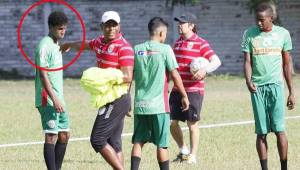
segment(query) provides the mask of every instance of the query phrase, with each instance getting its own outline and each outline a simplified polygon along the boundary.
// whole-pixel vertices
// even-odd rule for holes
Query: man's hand
[[[287,99],[287,104],[288,110],[290,110],[294,109],[295,105],[295,98],[293,94],[290,94]]]
[[[200,69],[193,75],[192,79],[194,80],[198,80],[199,81],[204,79],[206,75],[206,70],[204,69]]]
[[[251,81],[247,81],[246,83],[249,91],[252,93],[256,92],[256,88],[255,84]]]
[[[59,100],[55,98],[53,101],[54,108],[55,108],[58,113],[63,113],[64,111],[63,106]]]
[[[67,43],[63,43],[65,44],[60,44],[60,51],[63,53],[68,52],[71,48],[71,46]]]
[[[182,97],[181,101],[182,105],[182,111],[187,111],[189,108],[190,103],[188,99],[188,97]]]

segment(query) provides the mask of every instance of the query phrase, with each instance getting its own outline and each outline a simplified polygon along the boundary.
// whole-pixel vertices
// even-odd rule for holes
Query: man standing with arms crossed
[[[94,123],[90,139],[92,146],[96,152],[100,152],[104,159],[116,170],[123,170],[124,168],[121,136],[124,124],[124,117],[129,111],[131,104],[130,94],[129,92],[113,102],[107,104],[103,107],[99,108],[98,114]],[[101,21],[101,28],[103,32],[103,36],[100,36],[92,40],[85,42],[85,50],[90,50],[96,52],[97,64],[99,68],[116,68],[121,70],[124,75],[123,82],[130,84],[132,80],[134,60],[133,50],[130,44],[125,40],[120,32],[120,17],[118,13],[114,11],[107,11],[103,13]],[[70,42],[62,45],[61,47],[63,51],[67,51],[70,47],[79,50],[81,46],[81,42]]]
[[[61,167],[69,138],[69,118],[67,113],[63,95],[63,70],[55,71],[36,70],[35,84],[36,96],[36,106],[41,116],[42,126],[45,134],[44,153],[44,157],[48,170],[59,170]],[[57,11],[50,13],[48,18],[49,34],[40,41],[35,52],[35,61],[38,66],[51,69],[63,67],[63,60],[58,41],[64,37],[68,21],[67,17],[64,13]]]
[[[289,52],[292,48],[292,44],[290,35],[288,31],[282,27],[277,26],[272,23],[274,14],[272,8],[269,4],[263,3],[257,6],[255,13],[257,25],[246,30],[244,34],[241,46],[245,56],[244,65],[245,77],[247,86],[251,94],[251,98],[255,122],[255,133],[257,134],[256,147],[260,161],[262,170],[267,170],[267,151],[268,147],[267,142],[267,134],[271,132],[275,133],[277,140],[277,144],[282,170],[287,170],[287,162],[288,142],[285,133],[284,115],[285,111],[284,106],[284,88],[283,75],[286,81],[289,93],[286,104],[289,109],[293,109],[295,104],[294,91],[292,85],[292,81],[290,60],[290,56]]]

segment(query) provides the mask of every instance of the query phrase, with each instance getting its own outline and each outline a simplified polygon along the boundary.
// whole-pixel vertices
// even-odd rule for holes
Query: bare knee
[[[46,133],[45,136],[45,143],[51,144],[55,144],[57,140],[58,135],[56,134]]]
[[[257,135],[257,142],[261,142],[265,143],[267,138],[267,135],[263,134],[261,135]]]
[[[283,140],[287,140],[285,133],[286,132],[276,132],[275,134],[277,138],[277,140],[281,140],[279,141]]]
[[[70,133],[68,132],[59,132],[58,137],[58,141],[61,143],[68,143],[70,137]]]
[[[171,123],[171,128],[174,128],[179,126],[179,122],[176,120],[172,120]]]
[[[193,131],[198,130],[198,122],[196,121],[190,122],[192,121],[188,121],[187,124],[188,127],[190,131]]]

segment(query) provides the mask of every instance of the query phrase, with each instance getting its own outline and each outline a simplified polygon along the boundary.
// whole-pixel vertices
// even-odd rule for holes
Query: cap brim
[[[106,23],[110,21],[113,21],[117,23],[118,24],[120,23],[114,19],[109,19],[104,22],[101,23]]]
[[[183,19],[181,19],[177,17],[176,18],[175,16],[174,21],[180,22],[184,22],[182,23],[189,22]]]

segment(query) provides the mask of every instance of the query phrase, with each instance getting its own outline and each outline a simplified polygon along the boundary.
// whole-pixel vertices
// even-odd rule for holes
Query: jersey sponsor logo
[[[155,101],[154,103],[151,99],[151,101],[136,101],[135,103],[135,107],[146,108],[151,108],[155,107]]]
[[[56,124],[54,120],[49,120],[47,123],[48,126],[50,126],[48,127],[52,129],[55,128],[55,124]]]
[[[281,55],[281,53],[282,49],[280,48],[254,48],[253,50],[253,54],[256,55]]]
[[[158,54],[161,52],[157,51],[153,51],[149,50],[147,51],[139,51],[138,50],[137,55],[141,57],[146,57],[152,55]]]

